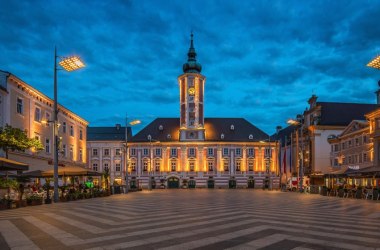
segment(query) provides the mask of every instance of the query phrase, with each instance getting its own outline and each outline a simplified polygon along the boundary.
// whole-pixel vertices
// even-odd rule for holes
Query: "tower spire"
[[[190,47],[188,53],[187,52],[188,57],[187,64],[186,62],[183,66],[183,69],[184,73],[200,73],[202,68],[200,64],[196,62],[196,54],[194,46],[193,37],[194,36],[192,30],[191,32]]]

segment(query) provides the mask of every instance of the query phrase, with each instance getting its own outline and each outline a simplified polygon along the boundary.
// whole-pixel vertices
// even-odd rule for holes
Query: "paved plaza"
[[[159,190],[138,192],[108,197],[0,211],[0,249],[152,249],[297,249],[380,249],[380,201],[347,199],[285,192],[254,190],[206,190]]]

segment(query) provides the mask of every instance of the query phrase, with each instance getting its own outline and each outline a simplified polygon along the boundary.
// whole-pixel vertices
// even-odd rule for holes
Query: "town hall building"
[[[271,140],[270,136],[243,118],[204,118],[205,98],[205,89],[206,77],[201,74],[202,67],[196,60],[196,54],[193,42],[193,33],[191,39],[187,62],[183,66],[183,74],[178,77],[180,114],[178,118],[157,118],[135,135],[128,139],[128,147],[127,176],[130,187],[153,188],[253,188],[279,188],[278,149],[277,142]]]

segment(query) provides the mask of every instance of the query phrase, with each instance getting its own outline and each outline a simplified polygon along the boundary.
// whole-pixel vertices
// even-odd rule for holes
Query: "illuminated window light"
[[[70,57],[67,57],[63,59],[63,60],[59,62],[60,66],[67,71],[72,71],[85,67],[84,63],[81,60],[78,56],[74,56]]]

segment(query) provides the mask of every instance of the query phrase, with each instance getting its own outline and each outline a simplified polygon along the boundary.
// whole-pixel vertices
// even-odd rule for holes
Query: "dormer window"
[[[169,134],[167,134],[167,139],[170,139],[171,137],[171,135]]]
[[[231,130],[233,131],[235,129],[233,124],[232,126],[231,124],[230,129]]]
[[[150,142],[152,139],[151,135],[149,134],[147,137],[147,138]]]
[[[251,133],[249,136],[250,141],[251,140],[253,139],[253,135]]]
[[[159,125],[159,130],[162,131],[163,129],[163,125]]]
[[[224,139],[224,137],[225,137],[223,133],[220,135],[221,140],[222,139]]]

